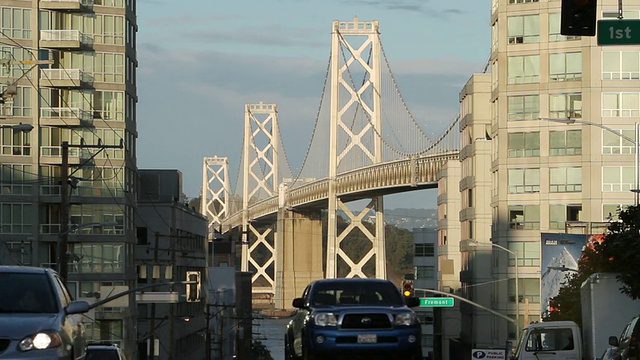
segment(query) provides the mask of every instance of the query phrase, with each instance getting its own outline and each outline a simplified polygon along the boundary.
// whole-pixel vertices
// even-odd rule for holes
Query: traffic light
[[[186,298],[187,302],[199,302],[200,300],[201,285],[200,280],[200,272],[196,271],[187,271],[186,276],[186,281],[193,282],[195,283],[186,284]]]
[[[597,9],[596,0],[562,0],[561,15],[561,35],[586,36],[595,36],[596,32],[596,21]]]
[[[402,293],[404,297],[413,297],[414,295],[414,287],[413,280],[408,280],[406,279],[402,281]]]

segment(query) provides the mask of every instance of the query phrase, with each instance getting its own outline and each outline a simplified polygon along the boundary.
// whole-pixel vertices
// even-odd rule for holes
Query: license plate
[[[360,343],[376,343],[377,341],[377,335],[375,334],[359,334],[357,338],[357,342]]]

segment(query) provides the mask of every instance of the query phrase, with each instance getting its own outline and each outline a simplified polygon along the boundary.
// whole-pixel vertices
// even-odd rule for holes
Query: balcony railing
[[[41,120],[44,125],[71,126],[77,126],[81,125],[81,122],[90,123],[92,120],[92,112],[78,108],[66,108],[62,107],[52,108],[41,108],[41,115],[40,113]]]
[[[53,48],[73,48],[75,49],[83,47],[88,47],[93,45],[93,37],[83,33],[78,30],[40,30],[40,44],[42,47]]]
[[[79,11],[83,11],[88,10],[93,8],[94,2],[93,0],[40,0],[40,8],[48,10],[58,10]]]
[[[41,83],[43,86],[54,87],[80,87],[84,85],[93,83],[93,77],[89,74],[79,69],[41,69]]]

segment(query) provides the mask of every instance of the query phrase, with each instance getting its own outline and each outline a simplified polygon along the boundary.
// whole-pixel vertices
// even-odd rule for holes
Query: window
[[[512,16],[508,18],[508,40],[509,44],[535,43],[539,42],[539,15],[516,16]]]
[[[550,131],[549,135],[550,147],[550,156],[574,155],[578,155],[582,153],[582,147],[581,130],[570,130],[566,131]]]
[[[518,96],[508,96],[508,120],[512,121],[515,120],[528,120],[537,119],[539,116],[539,95],[522,95]]]
[[[550,70],[549,77],[549,81],[561,81],[582,80],[582,52],[575,52],[573,53],[560,53],[550,54],[549,61],[549,66]]]
[[[636,92],[615,93],[603,92],[602,116],[605,117],[640,117],[640,93]]]
[[[564,192],[578,192],[582,191],[582,169],[579,167],[558,167],[558,168],[549,168],[550,173],[549,192],[553,193]]]
[[[515,133],[509,133],[508,138],[508,157],[523,157],[540,156],[540,141],[539,132],[517,132]]]
[[[1,14],[0,23],[0,30],[3,34],[3,37],[18,39],[31,39],[31,9],[1,7],[0,10]]]
[[[18,234],[31,233],[32,229],[32,208],[31,204],[13,203],[0,203],[0,233],[5,234]]]
[[[540,280],[537,278],[519,278],[518,288],[519,296],[519,302],[524,302],[524,299],[528,299],[530,304],[540,304]],[[510,302],[515,302],[516,297],[515,296],[515,279],[509,279],[508,284],[508,288],[509,298]]]
[[[33,171],[33,166],[28,164],[0,164],[0,194],[26,195],[32,193],[32,187],[38,175]]]
[[[423,308],[422,308],[415,312],[419,320],[422,325],[433,325],[434,323],[434,316],[433,311],[432,309],[428,309],[423,311]]]
[[[564,230],[567,221],[578,221],[582,220],[581,217],[582,205],[566,205],[563,204],[559,205],[550,205],[549,212],[549,229],[560,229]]]
[[[118,91],[95,91],[93,98],[94,118],[105,120],[109,120],[124,121],[124,113],[125,109],[124,98],[124,92]]]
[[[539,82],[540,73],[539,72],[539,55],[527,55],[523,56],[512,56],[508,58],[508,84],[513,84],[532,83]]]
[[[91,340],[100,341],[108,341],[117,344],[124,342],[124,330],[123,320],[115,320],[101,319],[98,321],[86,323],[86,327],[87,343]]]
[[[416,266],[416,279],[435,279],[436,277],[436,271],[435,266]]]
[[[517,252],[518,256],[518,266],[540,266],[540,246],[539,242],[510,242],[507,247],[512,251]],[[513,255],[509,256],[508,266],[515,267],[516,261]],[[499,249],[495,249],[495,251],[499,251]]]
[[[635,188],[635,167],[609,166],[604,166],[602,169],[602,192],[629,192],[630,190]]]
[[[508,174],[509,193],[538,193],[540,190],[540,168],[532,168],[530,169],[509,169]]]
[[[10,129],[12,128],[0,128],[0,146],[2,150],[2,155],[18,155],[27,156],[31,155],[31,133]]]
[[[629,205],[623,204],[603,204],[603,215],[602,220],[605,221],[618,221],[620,220],[618,215],[621,210],[626,210],[628,206]]]
[[[125,245],[122,243],[76,243],[71,245],[73,253],[79,256],[80,265],[79,270],[80,273],[124,273],[125,265]]]
[[[90,226],[82,228],[80,231],[85,234],[121,234],[124,227],[124,218],[123,209],[117,205],[80,204],[75,204],[71,206],[70,213],[70,223],[79,225],[80,224],[110,222],[115,222],[119,225],[111,226]]]
[[[602,80],[619,80],[640,79],[640,52],[636,51],[603,51],[602,56]]]
[[[96,14],[95,17],[83,17],[84,23],[84,32],[92,35],[95,44],[118,45],[124,45],[125,21],[124,16],[118,16],[102,14]]]
[[[603,134],[603,142],[602,153],[605,154],[625,154],[623,155],[635,154],[635,142],[630,140],[635,139],[635,130],[629,129],[611,129],[618,133],[603,129],[602,136]]]
[[[13,106],[12,108],[13,112],[13,116],[18,117],[30,117],[32,114],[31,96],[32,88],[28,87],[18,86],[16,95],[13,100]]]
[[[107,197],[120,196],[124,196],[124,191],[123,187],[124,179],[124,167],[103,167],[95,166],[93,167],[83,167],[77,170],[81,179],[74,190],[73,194],[88,196],[103,196]]]
[[[22,241],[20,242],[6,242],[6,251],[10,257],[13,264],[26,265],[31,265],[32,243],[29,241]]]
[[[539,205],[509,205],[509,223],[510,229],[519,230],[534,230],[540,228],[540,216]]]
[[[550,104],[549,105],[549,116],[553,118],[582,118],[582,101],[580,93],[573,93],[571,94],[550,94],[549,97]]]
[[[124,8],[124,0],[94,0],[94,5],[109,7]]]
[[[640,11],[636,10],[623,10],[623,18],[626,19],[640,19]],[[602,16],[602,18],[607,19],[616,19],[620,16],[619,15],[618,11],[603,11]]]
[[[415,244],[414,247],[414,255],[417,257],[433,257],[435,254],[435,244],[431,243],[423,243],[421,244]]]
[[[124,84],[125,66],[125,58],[124,54],[118,53],[99,53],[95,53],[94,70],[93,75],[96,82],[115,83]]]

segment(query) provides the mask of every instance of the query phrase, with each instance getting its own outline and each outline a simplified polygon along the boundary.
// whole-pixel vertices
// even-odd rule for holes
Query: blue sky
[[[332,20],[379,20],[382,44],[401,92],[413,114],[418,118],[427,118],[433,129],[444,129],[458,113],[458,92],[473,73],[481,72],[490,54],[490,0],[191,0],[180,2],[165,0],[138,0],[138,26],[138,167],[145,169],[179,169],[183,174],[184,193],[191,198],[199,196],[202,179],[202,159],[207,156],[228,156],[231,181],[235,181],[241,154],[245,103],[277,103],[282,140],[288,153],[304,152],[309,144],[330,53]],[[396,195],[385,198],[385,208],[408,207],[436,208],[434,189],[410,195]]]

